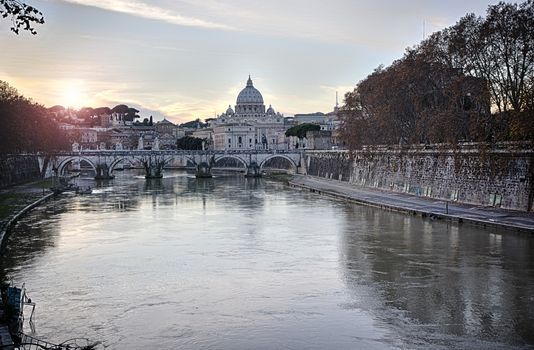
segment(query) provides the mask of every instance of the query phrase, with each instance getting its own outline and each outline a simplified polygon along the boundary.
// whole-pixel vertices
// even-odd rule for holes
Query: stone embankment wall
[[[33,155],[11,155],[7,156],[0,156],[0,188],[1,188],[25,182],[37,180],[41,178],[39,163],[38,157]]]
[[[455,148],[442,145],[399,147],[401,146],[368,148],[350,153],[346,151],[306,151],[306,163],[308,175],[328,178],[348,182],[362,186],[407,193],[439,199],[526,211],[533,211],[534,151],[528,143],[504,143],[490,147],[478,144],[464,144]]]

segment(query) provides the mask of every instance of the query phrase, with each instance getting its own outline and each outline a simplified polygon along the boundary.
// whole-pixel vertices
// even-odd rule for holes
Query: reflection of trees
[[[25,266],[37,264],[33,261],[45,255],[47,249],[55,246],[59,237],[59,230],[57,224],[60,219],[60,215],[66,211],[65,205],[61,203],[56,204],[52,202],[41,208],[33,211],[23,218],[11,229],[6,242],[5,248],[0,256],[0,277],[2,281],[7,282],[12,273]]]
[[[361,300],[359,307],[365,308],[372,304],[371,312],[377,312],[377,317],[406,331],[407,341],[424,340],[445,341],[443,337],[436,337],[435,333],[515,344],[534,343],[534,300],[529,296],[534,295],[533,274],[532,239],[510,235],[493,235],[483,230],[468,226],[454,226],[374,209],[347,205],[346,210],[347,226],[341,241],[342,261],[346,283],[356,300]],[[419,325],[411,333],[410,326],[411,322]]]
[[[241,207],[249,209],[262,207],[264,202],[263,194],[264,190],[264,180],[260,178],[247,178],[233,173],[226,176],[220,175],[213,178],[205,178],[207,179],[188,177],[181,177],[182,181],[186,181],[185,186],[175,186],[175,194],[183,198],[194,197],[201,197],[204,202],[214,201],[224,201],[225,205],[232,206],[237,208]]]

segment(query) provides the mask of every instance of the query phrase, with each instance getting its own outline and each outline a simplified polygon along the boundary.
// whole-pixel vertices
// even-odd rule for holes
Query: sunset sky
[[[0,21],[0,79],[8,82],[26,96],[48,106],[58,104],[75,107],[88,106],[112,106],[122,103],[137,107],[144,118],[153,115],[155,120],[165,117],[177,122],[210,117],[225,111],[229,104],[234,106],[237,94],[244,87],[249,73],[263,96],[266,104],[287,115],[331,110],[335,103],[335,90],[339,91],[340,97],[380,64],[388,64],[402,55],[406,47],[416,45],[422,38],[424,21],[427,34],[453,24],[469,11],[483,16],[487,6],[497,1],[473,0],[388,0],[361,1],[339,0],[320,1],[302,0],[236,0],[230,1],[200,0],[154,0],[150,1],[104,0],[25,0],[43,12],[46,23],[36,27],[38,34],[34,36],[24,32],[17,36],[10,32],[8,20]]]

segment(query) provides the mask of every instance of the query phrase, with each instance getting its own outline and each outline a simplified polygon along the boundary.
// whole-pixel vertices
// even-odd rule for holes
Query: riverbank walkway
[[[361,204],[419,215],[432,218],[448,220],[456,222],[467,222],[479,225],[523,232],[534,233],[534,213],[530,213],[496,208],[465,204],[427,197],[422,197],[401,193],[362,187],[340,181],[301,175],[295,175],[289,182],[290,186],[309,190],[318,193],[327,195]]]

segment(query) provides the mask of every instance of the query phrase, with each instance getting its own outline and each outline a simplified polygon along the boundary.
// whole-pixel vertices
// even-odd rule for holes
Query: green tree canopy
[[[189,128],[195,128],[199,129],[200,128],[204,128],[208,126],[208,124],[206,123],[200,122],[202,121],[198,118],[195,120],[191,121],[181,124],[180,127]]]
[[[319,131],[320,129],[320,125],[308,123],[304,123],[304,124],[297,125],[290,128],[285,132],[286,137],[292,136],[296,136],[299,138],[303,138],[305,137],[307,132],[310,131]]]
[[[190,136],[186,136],[177,140],[177,149],[182,150],[200,150],[202,149],[202,145],[203,139]]]

